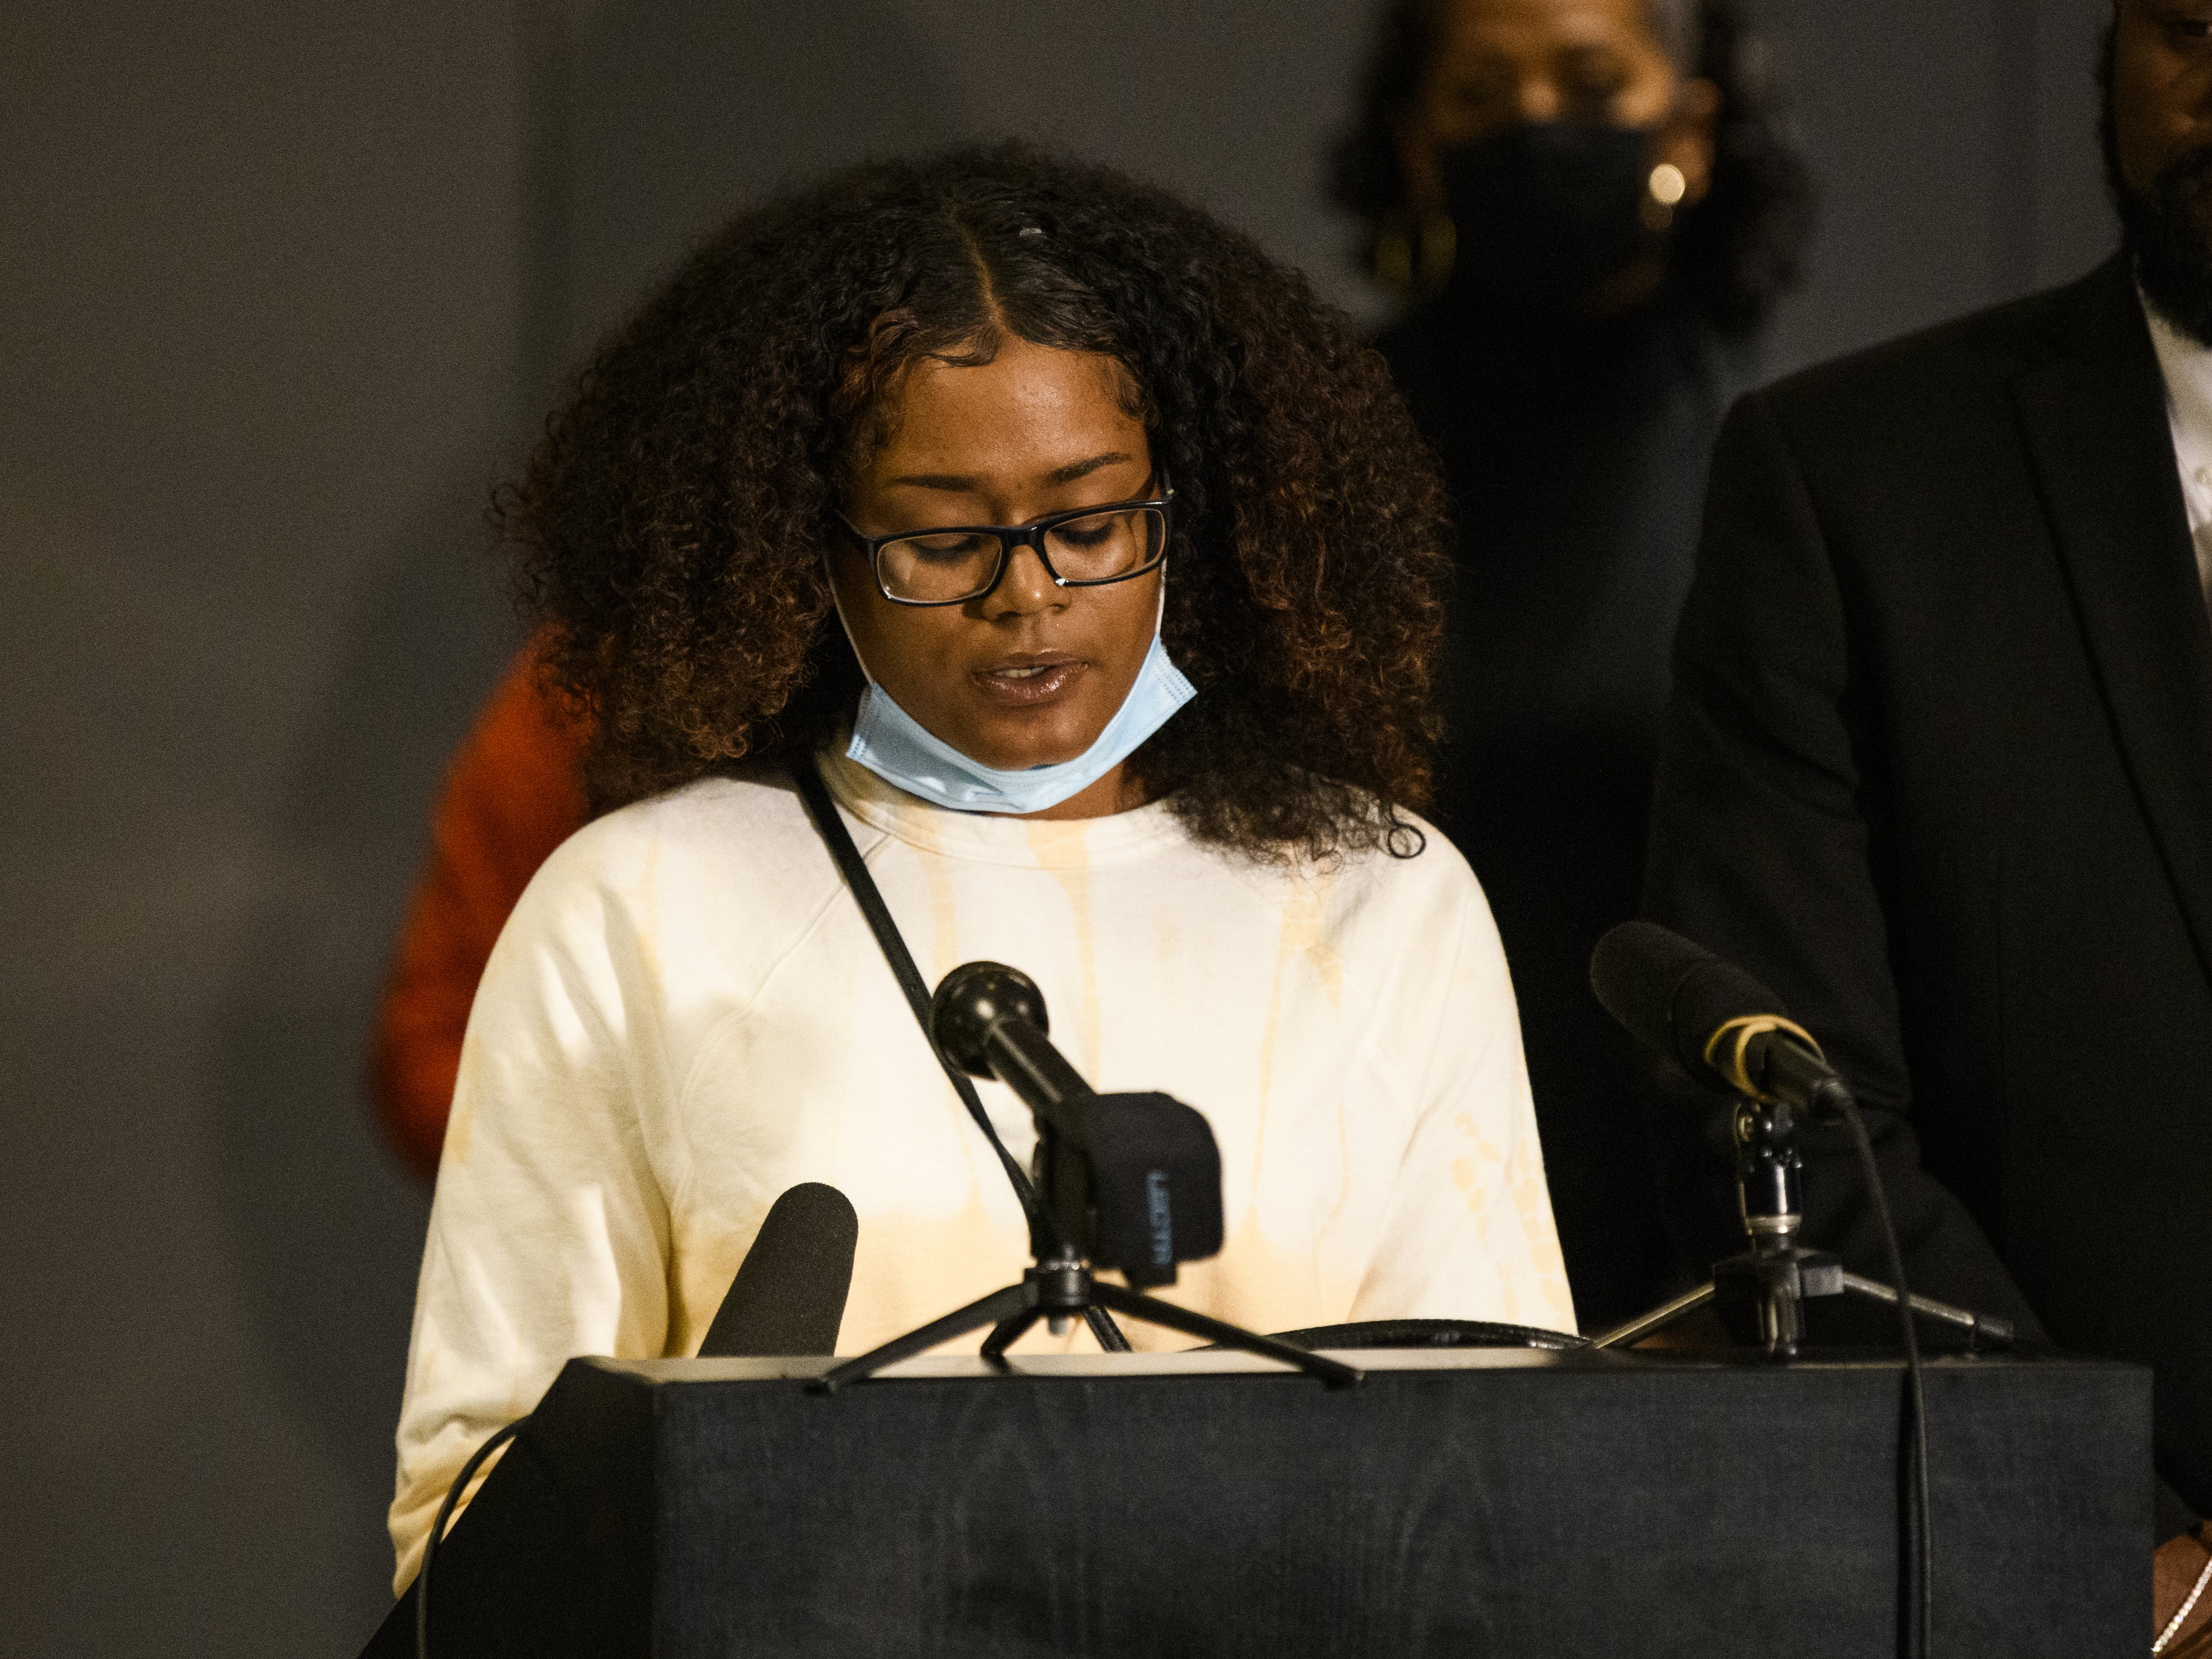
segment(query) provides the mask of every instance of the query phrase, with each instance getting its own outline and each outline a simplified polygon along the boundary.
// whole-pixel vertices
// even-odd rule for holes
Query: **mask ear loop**
[[[837,583],[829,567],[829,557],[825,554],[824,567],[825,577],[829,584],[835,609],[855,660],[868,684],[872,686],[879,684],[866,662],[849,624],[849,620],[843,609]]]

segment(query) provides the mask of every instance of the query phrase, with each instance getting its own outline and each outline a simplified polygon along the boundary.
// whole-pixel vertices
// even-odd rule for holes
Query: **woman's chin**
[[[972,759],[997,771],[1014,772],[1075,759],[1088,749],[1111,717],[1111,708],[1102,711],[1089,706],[1093,698],[1065,696],[1011,706],[995,700],[977,699],[959,711],[957,730],[941,731],[938,735]]]
[[[996,771],[1016,772],[1073,760],[1082,755],[1096,739],[1098,730],[1063,719],[1025,721],[1001,718],[977,723],[963,736],[947,740],[975,760]]]

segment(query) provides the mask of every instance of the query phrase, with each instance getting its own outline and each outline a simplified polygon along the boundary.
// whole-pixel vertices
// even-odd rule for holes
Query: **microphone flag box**
[[[1133,1287],[1172,1284],[1176,1263],[1217,1255],[1223,1243],[1220,1165],[1217,1144],[1201,1113],[1162,1093],[1095,1095],[1066,1116],[1074,1120],[1070,1131],[1051,1131],[1046,1154],[1053,1206],[1074,1230],[1076,1247],[1097,1267],[1119,1269]]]

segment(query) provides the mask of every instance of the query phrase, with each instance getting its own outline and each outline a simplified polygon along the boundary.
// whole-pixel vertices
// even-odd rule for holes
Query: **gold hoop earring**
[[[1671,226],[1676,210],[1687,195],[1687,180],[1680,168],[1668,162],[1654,166],[1648,178],[1645,195],[1641,205],[1641,217],[1647,228],[1656,233],[1663,232]]]

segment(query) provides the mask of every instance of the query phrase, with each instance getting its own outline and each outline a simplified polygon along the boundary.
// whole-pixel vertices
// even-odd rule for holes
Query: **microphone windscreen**
[[[1702,948],[1656,924],[1632,920],[1613,928],[1598,942],[1589,966],[1592,989],[1603,1008],[1644,1046],[1680,1061],[1673,1020],[1674,993],[1683,979],[1710,955]]]
[[[1691,1074],[1727,1084],[1727,1079],[1705,1063],[1705,1049],[1721,1027],[1736,1020],[1759,1016],[1787,1016],[1779,998],[1745,971],[1719,957],[1710,955],[1685,975],[1673,998],[1673,1020],[1679,1047],[1697,1063]]]
[[[987,1041],[992,1025],[1004,1017],[1024,1019],[1042,1035],[1050,1031],[1043,998],[1034,982],[1018,970],[994,962],[977,960],[948,972],[932,997],[930,1034],[946,1060],[970,1076],[988,1079],[994,1076],[988,1057]]]
[[[1727,1082],[1706,1063],[1704,1048],[1714,1032],[1731,1020],[1751,1016],[1784,1014],[1778,999],[1749,974],[1691,941],[1645,920],[1617,925],[1601,939],[1591,959],[1591,985],[1600,1002],[1639,1042],[1671,1058],[1697,1081],[1726,1088]]]
[[[833,1355],[850,1287],[858,1232],[857,1216],[848,1197],[833,1186],[810,1181],[787,1190],[771,1206],[698,1351],[701,1357]]]

